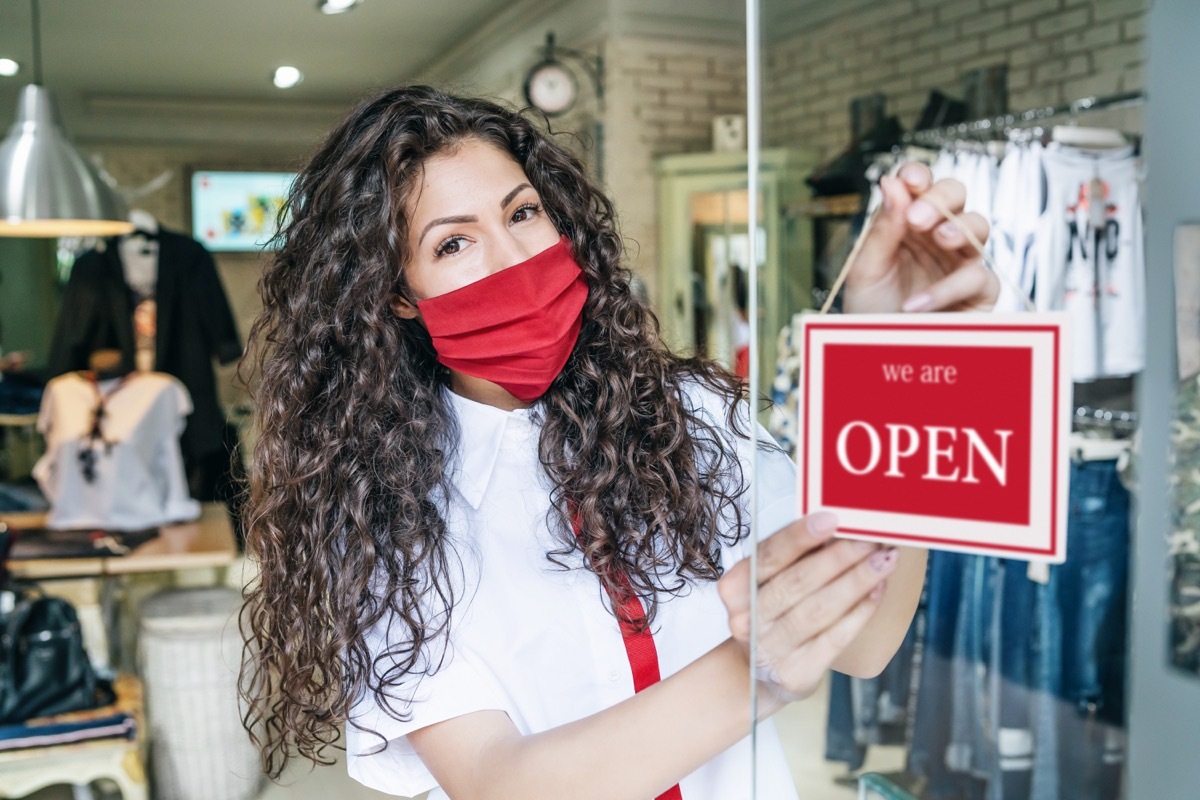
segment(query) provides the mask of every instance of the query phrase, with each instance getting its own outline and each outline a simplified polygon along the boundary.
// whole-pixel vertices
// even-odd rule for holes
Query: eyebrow
[[[434,227],[445,224],[459,224],[477,222],[478,218],[473,215],[462,215],[439,218],[435,219],[429,222],[423,229],[418,241],[418,246],[422,242],[430,230]],[[500,208],[503,209],[524,189],[533,187],[528,183],[521,183],[507,194],[500,202]]]
[[[434,219],[427,224],[422,231],[418,243],[419,246],[431,228],[436,226],[446,224],[457,224],[477,222],[478,218],[472,214],[465,216],[454,216]]]
[[[521,183],[505,196],[500,203],[500,208],[503,210],[517,195],[521,191],[526,188],[532,188],[529,183]]]

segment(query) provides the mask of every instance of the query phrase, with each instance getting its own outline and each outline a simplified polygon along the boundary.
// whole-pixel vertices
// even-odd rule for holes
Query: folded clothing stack
[[[136,720],[133,714],[116,708],[110,705],[99,709],[28,720],[20,724],[0,726],[0,752],[75,743],[93,740],[114,738],[133,739],[136,735]]]
[[[109,557],[125,555],[142,544],[158,536],[159,528],[133,531],[120,531],[87,529],[67,530],[54,530],[43,528],[26,528],[18,529],[10,527],[8,532],[15,538],[7,557],[12,561],[35,559]]]

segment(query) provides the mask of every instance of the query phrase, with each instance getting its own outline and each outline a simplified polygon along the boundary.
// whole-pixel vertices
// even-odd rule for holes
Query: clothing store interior
[[[1188,0],[474,0],[427,4],[386,0],[157,0],[153,3],[0,0],[0,397],[0,798],[178,798],[182,800],[407,796],[375,766],[366,781],[339,739],[324,750],[321,766],[297,757],[273,780],[244,724],[237,673],[248,652],[237,618],[260,571],[247,507],[259,427],[247,338],[262,307],[258,279],[279,248],[289,189],[327,133],[364,98],[393,85],[423,84],[517,109],[574,156],[615,206],[632,291],[650,306],[672,351],[710,359],[736,377],[774,443],[801,467],[791,519],[819,508],[813,481],[842,518],[876,520],[838,535],[928,550],[924,579],[907,632],[881,673],[860,678],[829,669],[814,690],[753,725],[767,679],[745,682],[746,769],[737,798],[828,800],[1180,800],[1200,795],[1200,286],[1200,81],[1200,5]],[[1048,377],[1001,378],[1004,359],[977,352],[960,369],[984,372],[971,402],[925,388],[922,412],[853,365],[814,393],[842,346],[882,345],[920,365],[923,347],[948,347],[984,333],[885,334],[889,319],[812,357],[824,320],[854,323],[841,284],[885,203],[880,184],[915,162],[966,187],[961,215],[987,221],[987,240],[965,245],[999,280],[993,328],[1065,331]],[[1013,525],[978,526],[1010,512],[965,498],[1009,457],[1026,459],[1024,495],[1050,498]],[[886,461],[911,498],[830,500],[837,463],[859,477]],[[967,428],[967,480],[953,502],[914,500],[954,457],[949,435],[978,418],[989,433]],[[1048,427],[1014,448],[974,405],[1029,414],[1052,389]],[[838,381],[890,425],[833,431]],[[1020,530],[1054,540],[1047,551],[978,533],[923,538],[918,519],[938,530]],[[681,773],[660,797],[723,796]],[[759,495],[757,454],[748,460],[748,509],[779,500]],[[629,791],[582,785],[567,796],[634,797]],[[638,667],[625,639],[634,676],[611,674],[632,699]],[[631,635],[610,613],[612,643]],[[313,706],[344,727],[347,712]],[[769,537],[752,512],[749,534]]]

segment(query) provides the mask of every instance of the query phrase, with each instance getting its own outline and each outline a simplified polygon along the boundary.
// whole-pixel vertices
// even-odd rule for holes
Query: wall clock
[[[562,63],[553,59],[546,59],[532,67],[526,77],[524,91],[527,102],[548,116],[557,116],[567,112],[573,106],[578,95],[578,84],[572,72]]]

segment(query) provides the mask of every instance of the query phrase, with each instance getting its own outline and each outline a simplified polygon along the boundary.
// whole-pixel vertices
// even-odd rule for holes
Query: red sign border
[[[1051,520],[1050,549],[969,543],[953,540],[839,527],[839,531],[904,542],[969,546],[976,549],[1004,553],[1019,553],[1052,557],[1056,554],[1060,535],[1058,511],[1059,449],[1059,427],[1061,422],[1058,410],[1061,386],[1060,341],[1060,328],[1056,326],[1038,325],[937,324],[837,323],[808,322],[804,330],[803,388],[801,397],[803,405],[802,464],[801,515],[809,514],[808,491],[808,456],[810,405],[809,369],[813,330],[891,331],[936,330],[1019,332],[1051,334],[1053,341],[1053,387],[1051,497],[1050,512]]]

